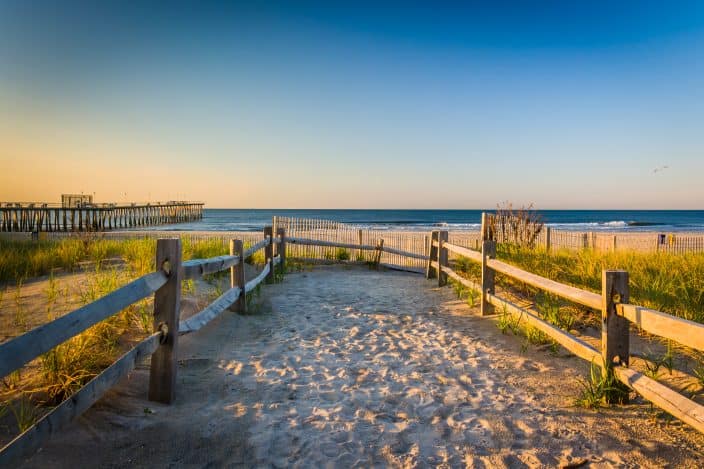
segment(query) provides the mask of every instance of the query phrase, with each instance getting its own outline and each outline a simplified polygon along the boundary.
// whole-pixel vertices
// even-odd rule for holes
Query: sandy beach
[[[588,364],[561,351],[556,354],[534,347],[522,351],[520,338],[501,334],[492,320],[479,317],[465,302],[456,300],[450,288],[437,289],[436,283],[413,274],[337,265],[290,274],[282,284],[265,286],[252,315],[225,314],[197,333],[181,337],[177,401],[171,407],[146,401],[148,366],[142,365],[46,446],[23,467],[229,467],[237,466],[280,467],[424,467],[429,466],[452,467],[700,467],[704,462],[704,437],[679,422],[665,422],[643,402],[593,411],[574,406],[579,390],[578,379],[588,375]]]

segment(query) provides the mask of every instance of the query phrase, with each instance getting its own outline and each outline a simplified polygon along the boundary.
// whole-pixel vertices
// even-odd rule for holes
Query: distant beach
[[[455,231],[477,231],[480,227],[482,210],[367,210],[297,209],[205,209],[202,221],[146,227],[145,230],[191,231],[259,231],[266,225],[271,224],[272,216],[325,219],[354,225],[364,229],[400,231],[427,231],[439,228]],[[630,233],[643,232],[704,232],[704,210],[544,210],[538,212],[547,225],[560,230]]]

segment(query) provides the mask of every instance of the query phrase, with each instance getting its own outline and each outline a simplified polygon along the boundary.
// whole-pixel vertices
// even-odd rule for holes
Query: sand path
[[[147,367],[141,367],[29,461],[26,467],[228,467],[232,466],[301,467],[401,466],[498,467],[593,467],[630,466],[661,467],[666,464],[695,467],[704,464],[701,436],[678,423],[667,425],[653,418],[646,404],[592,411],[572,406],[579,389],[576,378],[586,376],[588,365],[561,352],[556,355],[530,347],[521,353],[521,339],[501,333],[491,320],[481,318],[447,288],[439,289],[418,275],[338,266],[327,266],[288,275],[284,283],[264,287],[257,314],[243,316],[227,313],[198,333],[182,337],[177,403],[169,407],[146,401]]]

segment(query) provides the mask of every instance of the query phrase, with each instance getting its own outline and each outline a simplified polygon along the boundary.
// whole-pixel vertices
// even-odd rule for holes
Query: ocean
[[[363,228],[387,230],[407,230],[426,231],[440,227],[450,230],[479,230],[482,210],[431,210],[299,209],[205,209],[202,221],[143,228],[152,229],[198,231],[259,231],[266,225],[271,224],[272,217],[276,215],[280,216],[323,219],[347,223]],[[689,231],[704,232],[704,210],[543,210],[538,212],[546,224],[557,229],[576,231],[599,231],[632,232],[654,231],[659,232],[678,232]]]

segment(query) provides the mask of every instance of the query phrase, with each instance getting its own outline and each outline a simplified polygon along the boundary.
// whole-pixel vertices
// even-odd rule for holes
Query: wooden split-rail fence
[[[141,227],[194,221],[202,218],[204,204],[200,202],[175,201],[162,203],[133,203],[128,205],[108,204],[92,204],[79,207],[68,207],[45,203],[0,203],[0,232],[91,232]]]
[[[4,377],[69,339],[83,332],[90,327],[118,313],[132,304],[150,296],[154,295],[154,333],[135,346],[70,397],[57,406],[0,450],[0,467],[11,467],[35,452],[45,440],[88,409],[108,390],[135,367],[143,358],[151,357],[148,396],[150,400],[168,404],[173,402],[176,390],[177,355],[179,335],[196,332],[226,310],[245,312],[247,307],[246,296],[262,282],[274,283],[276,268],[283,274],[286,256],[286,236],[281,228],[275,236],[271,227],[265,227],[263,239],[245,250],[243,240],[230,240],[230,254],[207,259],[199,259],[182,262],[181,239],[158,239],[156,250],[156,271],[143,276],[95,301],[0,345],[0,377]],[[193,279],[230,269],[230,289],[197,314],[181,322],[179,315],[182,280]],[[265,265],[255,278],[247,280],[245,276],[245,259],[264,248]]]
[[[602,275],[602,293],[596,293],[560,283],[537,275],[496,259],[496,240],[488,239],[484,215],[482,230],[484,237],[480,252],[448,242],[448,231],[433,231],[427,264],[426,278],[437,278],[439,286],[446,285],[449,279],[480,293],[481,302],[480,309],[482,315],[493,314],[497,308],[504,313],[525,321],[545,334],[575,355],[600,367],[604,376],[612,376],[621,384],[631,389],[666,412],[704,433],[704,406],[675,391],[659,382],[629,367],[629,334],[630,324],[635,324],[640,330],[653,335],[665,338],[698,351],[704,351],[704,325],[655,310],[635,305],[629,304],[629,278],[627,270],[603,270]],[[542,319],[537,311],[519,306],[497,295],[495,289],[495,277],[498,273],[601,313],[602,322],[601,349],[597,349],[566,331]],[[481,266],[481,280],[480,285],[465,278],[450,267],[449,253],[469,260]],[[626,400],[620,388],[606,394],[609,401]]]
[[[298,248],[345,249],[361,253],[378,267],[385,255],[399,256],[424,265],[423,273],[430,279],[436,278],[439,286],[447,285],[449,279],[480,293],[482,315],[492,314],[499,310],[535,327],[575,355],[601,368],[604,376],[613,376],[620,383],[670,414],[704,433],[704,406],[629,367],[629,330],[631,322],[647,333],[662,337],[699,351],[704,351],[704,325],[629,303],[628,271],[604,270],[602,274],[602,292],[596,293],[556,282],[496,259],[496,240],[487,239],[485,228],[479,251],[454,243],[448,231],[434,230],[425,244],[427,255],[388,246],[383,237],[372,243],[320,239],[319,227],[292,230],[297,234],[307,233],[313,237],[291,236],[282,225],[290,222],[279,218],[275,237],[273,227],[264,228],[264,238],[245,251],[242,240],[231,240],[229,255],[206,259],[181,262],[181,239],[158,239],[156,255],[158,270],[133,281],[98,300],[14,339],[0,345],[0,378],[68,339],[140,300],[154,294],[154,333],[125,354],[77,392],[0,450],[0,466],[8,466],[32,454],[42,442],[88,408],[143,358],[151,356],[148,399],[166,403],[172,403],[176,390],[176,354],[179,335],[197,331],[227,309],[242,311],[246,308],[246,295],[264,280],[273,281],[276,265],[283,271],[287,256]],[[599,350],[570,333],[544,320],[537,311],[517,305],[496,294],[495,279],[498,273],[601,313],[602,322],[601,346]],[[179,320],[181,280],[230,269],[231,288],[200,312],[184,321]],[[478,285],[451,268],[450,255],[467,259],[481,266],[481,281]],[[265,249],[265,265],[261,273],[249,281],[245,280],[244,260],[260,249]],[[607,399],[624,401],[623,390],[615,389],[607,394]]]

